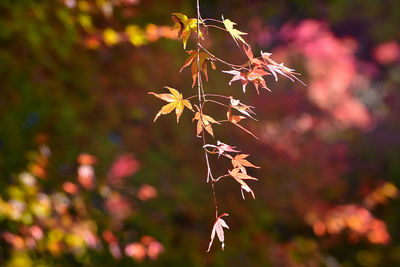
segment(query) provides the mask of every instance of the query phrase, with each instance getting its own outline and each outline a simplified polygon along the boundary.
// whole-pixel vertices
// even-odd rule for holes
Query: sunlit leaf
[[[190,55],[180,70],[180,73],[186,66],[187,68],[190,64],[191,66],[192,78],[193,79],[192,88],[195,85],[198,73],[198,65],[200,66],[200,70],[204,73],[206,80],[208,80],[207,71],[207,62],[209,62],[212,64],[212,68],[215,69],[215,64],[211,61],[215,60],[207,53],[203,51],[199,53],[195,50],[191,50],[186,52]],[[197,65],[197,55],[199,55],[199,62]]]
[[[217,234],[217,236],[221,243],[221,247],[223,251],[225,246],[224,241],[224,232],[223,228],[225,228],[229,229],[229,228],[225,221],[222,219],[221,218],[229,215],[226,213],[224,213],[218,217],[217,218],[213,226],[212,232],[211,234],[211,238],[207,252],[209,252],[215,237],[215,234]]]
[[[151,94],[167,102],[169,102],[170,103],[162,107],[155,117],[153,122],[155,122],[159,116],[164,115],[169,113],[175,109],[177,118],[177,122],[179,122],[180,117],[183,112],[185,106],[191,110],[193,111],[192,104],[188,101],[190,100],[183,99],[183,96],[178,91],[173,88],[165,86],[163,87],[167,88],[170,92],[170,94],[157,94],[153,92],[149,92],[149,94]]]
[[[217,141],[217,145],[207,144],[203,146],[203,148],[207,148],[209,147],[214,148],[213,153],[217,153],[218,151],[218,157],[223,154],[230,158],[233,158],[228,154],[225,152],[235,152],[233,153],[241,152],[235,149],[236,147],[228,145],[219,141]]]
[[[245,40],[240,36],[243,35],[247,35],[247,33],[245,33],[233,28],[236,23],[231,21],[232,20],[227,19],[223,19],[223,23],[226,29],[231,35],[237,45],[239,45],[238,42],[239,41],[247,45],[248,45]]]
[[[190,19],[185,15],[181,13],[172,13],[172,19],[173,19],[175,23],[174,28],[179,29],[178,36],[178,37],[182,39],[183,43],[184,49],[186,49],[187,40],[188,40],[192,31],[196,32],[197,34],[197,19],[193,18]],[[202,36],[201,31],[199,34],[201,38]]]
[[[221,124],[215,120],[211,117],[207,115],[203,114],[201,116],[200,112],[197,112],[192,120],[192,121],[197,120],[197,136],[199,137],[204,128],[210,135],[214,137],[213,130],[211,125],[212,123],[219,124]]]
[[[240,102],[240,100],[238,100],[231,98],[230,101],[231,107],[243,114],[255,120],[257,120],[250,115],[250,114],[255,115],[254,110],[253,112],[251,108],[255,108],[254,107],[246,105]]]
[[[250,155],[246,154],[238,154],[240,155],[236,155],[231,161],[234,168],[239,168],[242,172],[246,174],[247,172],[245,168],[246,167],[261,168],[257,166],[256,166],[245,159]]]
[[[241,190],[243,190],[244,190],[247,192],[251,193],[252,196],[255,200],[255,196],[254,193],[251,188],[247,185],[247,183],[242,180],[258,180],[257,178],[247,175],[247,173],[243,173],[241,168],[234,168],[232,171],[228,170],[229,174],[241,185]],[[243,191],[242,191],[242,196],[244,200],[244,196]]]

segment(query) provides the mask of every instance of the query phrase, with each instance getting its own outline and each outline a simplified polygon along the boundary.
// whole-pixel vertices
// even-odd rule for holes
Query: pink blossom
[[[143,184],[145,185],[140,186],[139,190],[137,194],[137,197],[142,201],[147,201],[152,199],[156,197],[157,197],[157,191],[154,187],[147,184]]]
[[[396,62],[396,61],[400,60],[400,45],[395,41],[388,41],[390,42],[383,43],[379,45],[374,48],[372,53],[375,60],[384,65]]]
[[[129,176],[136,172],[139,168],[139,163],[134,157],[131,153],[127,153],[120,156],[115,160],[113,164],[108,177],[111,183],[119,182],[121,179]]]

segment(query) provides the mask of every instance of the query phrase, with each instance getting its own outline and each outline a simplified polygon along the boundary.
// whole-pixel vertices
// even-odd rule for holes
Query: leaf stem
[[[231,97],[230,96],[226,96],[217,94],[204,94],[204,96],[218,97],[222,98],[231,99]],[[194,95],[193,95],[189,97],[185,98],[186,99],[191,99],[199,96],[198,95],[198,94]]]
[[[229,105],[224,104],[217,101],[208,99],[208,100],[205,101],[208,102],[209,102],[217,104],[225,107],[229,107]]]
[[[224,174],[226,175],[222,175],[215,179],[214,178],[214,182],[216,182],[222,178],[230,176],[230,174]]]
[[[228,99],[232,99],[231,98],[230,96],[226,96],[217,94],[206,94],[206,96],[219,97]]]
[[[222,23],[224,22],[216,19],[209,18],[204,19],[202,20],[203,22],[207,21],[211,21],[221,23]]]

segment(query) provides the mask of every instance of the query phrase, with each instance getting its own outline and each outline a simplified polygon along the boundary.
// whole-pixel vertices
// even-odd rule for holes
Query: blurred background
[[[206,183],[206,169],[201,141],[196,135],[190,112],[185,111],[178,125],[174,114],[163,116],[153,125],[153,118],[165,102],[148,95],[149,91],[160,93],[164,85],[176,88],[186,97],[195,94],[189,69],[178,72],[187,56],[172,26],[171,13],[179,12],[195,17],[195,1],[113,0],[14,1],[1,0],[0,8],[0,266],[322,266],[400,266],[400,203],[397,197],[400,171],[400,36],[398,28],[400,8],[396,0],[378,1],[366,0],[336,1],[200,0],[202,18],[228,18],[238,23],[237,28],[248,33],[247,39],[257,56],[260,50],[273,53],[273,59],[295,69],[308,87],[281,78],[276,84],[273,78],[265,79],[272,92],[263,91],[259,96],[250,84],[244,96],[240,83],[227,84],[232,76],[222,73],[224,66],[217,64],[217,70],[210,70],[206,90],[233,96],[255,107],[259,121],[242,123],[260,137],[260,142],[233,126],[214,127],[216,140],[237,146],[243,153],[251,154],[250,161],[262,168],[250,172],[260,180],[251,184],[257,198],[243,200],[233,179],[221,180],[216,186],[220,211],[229,213],[225,220],[230,227],[225,233],[226,248],[223,253],[216,240],[210,253],[206,253],[215,214],[210,185]],[[239,65],[247,59],[224,32],[211,30],[206,47],[222,59]],[[210,108],[209,114],[218,119],[224,119],[226,111]],[[224,173],[224,169],[213,158],[213,172]],[[194,47],[192,38],[188,43],[188,50]]]

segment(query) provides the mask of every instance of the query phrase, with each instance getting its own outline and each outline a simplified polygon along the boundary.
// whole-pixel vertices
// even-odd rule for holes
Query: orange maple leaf
[[[247,160],[244,158],[246,158],[250,155],[248,154],[238,154],[240,155],[236,155],[231,161],[234,168],[239,168],[243,173],[247,174],[246,167],[261,168],[251,163]]]
[[[240,172],[242,171],[241,168],[234,168],[232,171],[228,170],[230,176],[232,176],[241,186],[241,191],[243,199],[244,199],[243,189],[244,190],[252,194],[252,195],[255,200],[255,196],[254,193],[251,188],[247,185],[247,183],[242,180],[258,180],[257,178],[249,176],[247,173]]]
[[[246,90],[246,87],[249,82],[252,82],[254,85],[258,94],[259,94],[258,86],[262,86],[260,87],[267,89],[265,90],[271,91],[267,86],[265,81],[263,77],[261,76],[268,75],[272,75],[268,72],[264,71],[261,67],[257,65],[253,69],[246,73],[242,71],[232,70],[228,71],[224,71],[222,72],[234,75],[230,81],[229,80],[229,85],[231,85],[233,81],[241,80],[242,84],[243,91],[245,94]]]
[[[207,81],[208,81],[207,70],[207,62],[210,62],[213,69],[214,69],[215,71],[216,67],[213,61],[216,60],[207,53],[203,51],[199,53],[195,50],[191,50],[186,52],[190,55],[180,70],[180,72],[186,67],[190,65],[191,65],[191,69],[193,82],[192,87],[195,85],[198,73],[197,56],[198,54],[199,56],[199,63],[200,69],[204,74]]]
[[[185,106],[191,110],[193,111],[192,104],[188,101],[190,100],[183,99],[183,95],[173,88],[165,86],[163,87],[166,88],[170,91],[170,94],[157,94],[153,92],[149,92],[149,94],[151,94],[169,103],[161,108],[161,109],[156,115],[153,121],[154,122],[156,121],[159,116],[164,115],[169,113],[175,109],[177,118],[177,122],[178,124],[179,120],[180,117],[183,112]]]
[[[197,112],[191,121],[198,120],[197,125],[197,136],[199,137],[204,128],[210,135],[214,137],[212,128],[211,123],[220,124],[220,123],[211,117],[207,115],[203,114],[201,116],[200,112]]]

